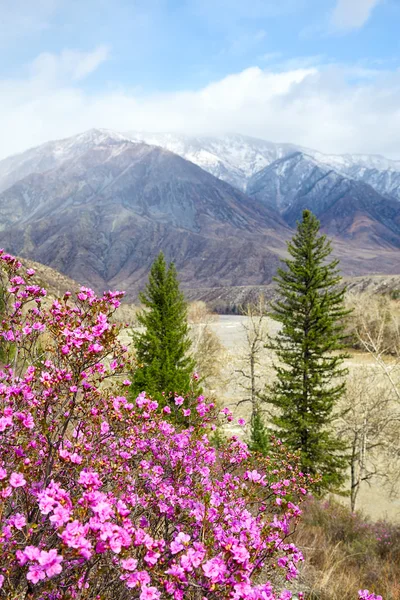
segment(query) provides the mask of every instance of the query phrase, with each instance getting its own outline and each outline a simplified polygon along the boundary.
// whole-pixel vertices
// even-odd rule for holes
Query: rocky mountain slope
[[[302,212],[306,208],[312,210],[320,220],[323,228],[329,234],[343,239],[356,241],[360,246],[379,245],[400,248],[400,203],[394,199],[383,197],[371,186],[363,182],[343,175],[328,165],[320,162],[314,158],[301,152],[297,152],[276,161],[252,177],[249,181],[247,188],[248,194],[261,201],[273,209],[278,210],[288,225],[294,227]]]
[[[106,287],[121,287],[134,297],[143,284],[152,260],[160,249],[176,262],[186,289],[222,289],[268,284],[285,249],[285,244],[303,208],[311,208],[320,218],[323,228],[334,240],[335,253],[345,274],[400,273],[400,204],[396,198],[400,164],[375,156],[329,156],[288,144],[277,144],[237,135],[209,138],[110,132],[106,130],[92,130],[73,137],[49,143],[0,161],[0,243],[10,251],[49,265],[79,281],[88,283],[100,291]],[[156,146],[139,141],[145,138]]]
[[[246,191],[249,180],[257,173],[274,162],[296,152],[301,152],[312,157],[319,163],[327,166],[347,177],[361,181],[370,185],[381,195],[400,199],[400,160],[393,160],[377,155],[346,154],[342,155],[324,154],[316,150],[289,143],[277,143],[238,134],[215,136],[187,136],[178,134],[135,132],[120,133],[103,129],[93,129],[73,137],[46,143],[0,161],[0,190],[4,190],[15,182],[32,173],[41,173],[61,165],[64,161],[78,157],[91,147],[111,142],[130,141],[159,146],[181,156],[241,190]]]
[[[228,286],[240,283],[244,276],[253,284],[268,282],[276,268],[284,243],[290,232],[278,215],[256,199],[252,199],[189,162],[161,148],[119,140],[112,136],[47,171],[29,175],[0,193],[0,244],[12,252],[49,265],[79,281],[84,281],[96,288],[121,287],[133,295],[142,285],[152,261],[160,249],[176,261],[184,283],[211,286],[221,283]]]

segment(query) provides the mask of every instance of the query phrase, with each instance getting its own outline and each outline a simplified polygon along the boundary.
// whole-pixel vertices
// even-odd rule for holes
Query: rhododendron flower
[[[10,485],[15,488],[22,487],[26,485],[26,481],[23,474],[17,472],[13,472],[10,477]]]
[[[97,489],[97,488],[101,487],[102,484],[100,479],[97,473],[95,472],[87,471],[83,470],[80,474],[78,481],[80,484],[86,487],[92,487]]]
[[[63,561],[63,557],[58,555],[57,549],[52,549],[48,551],[41,551],[38,561],[42,567],[46,574],[49,578],[54,576],[60,574],[62,570],[61,563]]]
[[[46,575],[43,569],[40,565],[36,564],[34,565],[30,565],[29,568],[27,575],[27,580],[31,581],[34,584],[38,583],[40,580],[45,579]]]
[[[136,570],[138,563],[139,562],[135,559],[131,558],[123,560],[121,562],[122,567],[126,570],[131,571],[132,571]]]
[[[180,532],[173,541],[172,541],[170,546],[172,554],[175,554],[179,552],[184,549],[185,545],[187,545],[188,544],[190,540],[190,536],[182,532]]]
[[[101,344],[97,343],[95,343],[90,345],[89,344],[88,350],[89,352],[98,353],[102,352],[104,348]]]
[[[20,513],[17,513],[11,517],[10,522],[16,529],[21,530],[23,529],[26,524],[26,520],[24,515]]]
[[[161,596],[159,591],[154,587],[153,586],[151,587],[143,586],[142,589],[140,596],[140,600],[158,600]]]
[[[12,425],[12,418],[10,417],[0,417],[0,433],[5,431],[6,427],[11,427]]]
[[[212,580],[213,583],[222,582],[227,569],[226,565],[224,561],[221,557],[215,557],[203,564],[202,567],[205,575]]]
[[[184,403],[184,398],[180,396],[179,396],[175,398],[175,405],[180,406]]]
[[[373,594],[374,593],[369,592],[369,590],[359,590],[358,594],[360,600],[382,600],[382,596]]]
[[[108,423],[105,421],[104,420],[101,424],[100,430],[103,435],[108,433],[110,431],[110,427]]]
[[[230,550],[233,556],[234,560],[238,562],[239,563],[243,563],[247,561],[249,559],[250,555],[248,551],[245,546],[237,544],[233,544]]]

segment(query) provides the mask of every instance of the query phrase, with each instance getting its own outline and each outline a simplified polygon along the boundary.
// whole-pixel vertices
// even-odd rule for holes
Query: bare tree
[[[238,385],[244,393],[244,397],[237,402],[238,407],[245,404],[250,404],[252,418],[260,408],[261,398],[261,393],[265,385],[265,361],[267,353],[265,346],[268,335],[267,316],[267,310],[264,296],[261,295],[256,303],[248,304],[241,311],[242,315],[246,317],[243,327],[245,331],[245,347],[239,359],[241,365],[234,371],[239,374]]]
[[[372,365],[362,368],[358,367],[349,377],[345,402],[345,416],[342,423],[342,432],[348,439],[351,451],[350,464],[351,475],[350,492],[351,506],[353,511],[361,485],[379,479],[394,492],[400,480],[400,319],[397,303],[386,297],[369,294],[349,295],[348,303],[353,309],[351,321],[351,334],[356,341],[356,346],[368,354],[373,360]]]
[[[219,317],[212,313],[204,302],[198,301],[190,304],[188,314],[188,320],[190,327],[190,335],[192,342],[192,353],[195,359],[197,368],[202,379],[203,384],[209,392],[213,392],[224,383],[223,376],[223,367],[225,359],[226,351],[218,336],[212,329],[211,324]]]
[[[393,458],[394,442],[399,426],[399,413],[393,402],[392,394],[379,370],[372,367],[358,367],[351,371],[347,380],[346,393],[343,400],[338,425],[339,434],[346,440],[349,446],[350,488],[350,497],[351,511],[355,511],[358,495],[363,484],[371,485],[374,480],[378,480],[386,485],[392,481],[390,477]]]

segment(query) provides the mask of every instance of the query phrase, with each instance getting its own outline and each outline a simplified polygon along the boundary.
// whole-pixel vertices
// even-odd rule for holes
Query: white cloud
[[[30,70],[32,79],[53,84],[60,81],[66,80],[78,81],[86,77],[98,68],[100,64],[106,60],[108,55],[108,48],[105,46],[100,46],[91,52],[81,52],[73,50],[63,50],[60,55],[56,55],[49,53],[41,53],[33,62]]]
[[[93,93],[84,92],[81,79],[99,65],[106,55],[106,49],[100,48],[88,54],[66,51],[59,56],[46,55],[34,61],[28,79],[0,81],[0,158],[48,140],[72,135],[93,127],[103,127],[117,130],[172,131],[191,133],[215,133],[234,131],[275,141],[289,141],[328,152],[354,152],[377,153],[400,157],[400,109],[398,101],[400,93],[400,73],[360,69],[356,67],[306,65],[277,70],[252,67],[214,82],[201,89],[146,95],[136,89],[114,89]]]
[[[360,28],[367,22],[373,10],[382,0],[338,0],[332,15],[332,23],[334,27],[340,30],[347,30]]]

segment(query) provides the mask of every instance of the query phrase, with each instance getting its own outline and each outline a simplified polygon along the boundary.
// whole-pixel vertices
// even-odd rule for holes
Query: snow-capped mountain
[[[91,133],[74,146],[69,143],[46,148],[46,157],[51,162],[63,157],[57,166],[25,176],[0,193],[0,246],[15,254],[37,260],[97,289],[122,288],[132,297],[142,287],[152,262],[162,248],[167,258],[175,261],[183,283],[188,287],[213,287],[217,285],[262,284],[270,281],[279,261],[279,254],[290,231],[281,218],[264,204],[215,177],[191,162],[162,148],[111,137]],[[33,159],[25,156],[25,168],[34,163]],[[92,141],[84,148],[89,137]],[[29,155],[37,158],[38,152]]]
[[[119,145],[121,141],[130,142],[129,138],[119,133],[103,129],[93,129],[83,133],[67,138],[61,140],[51,141],[30,149],[22,153],[14,155],[0,161],[0,191],[6,189],[16,182],[33,173],[41,173],[59,166],[64,162],[73,159],[78,159],[88,150],[94,147],[103,145]]]
[[[329,155],[290,144],[277,144],[240,135],[213,137],[191,137],[168,134],[119,133],[102,129],[95,129],[66,139],[47,143],[0,161],[0,245],[15,253],[38,260],[96,288],[121,287],[134,293],[141,284],[155,255],[162,248],[176,263],[186,288],[261,284],[269,282],[303,207],[312,209],[320,219],[324,231],[335,238],[335,251],[346,274],[399,273],[398,250],[400,246],[400,163],[375,156]]]
[[[256,174],[274,162],[296,152],[301,152],[343,175],[371,185],[381,195],[400,199],[400,162],[376,155],[345,154],[341,155],[325,154],[315,150],[288,143],[276,143],[238,134],[232,134],[217,136],[190,136],[166,133],[127,132],[121,133],[104,129],[93,129],[75,136],[57,141],[52,141],[0,161],[0,190],[4,190],[18,180],[32,173],[40,173],[60,165],[65,161],[73,158],[77,159],[88,149],[94,146],[107,144],[112,145],[122,141],[138,143],[146,143],[164,148],[196,164],[213,175],[229,183],[242,191],[247,191],[248,182]]]
[[[368,184],[344,175],[327,164],[321,163],[313,157],[301,152],[297,152],[276,161],[252,177],[248,182],[247,193],[280,213],[288,225],[293,227],[300,218],[303,210],[308,207],[319,218],[324,229],[329,234],[350,240],[356,240],[361,245],[368,244],[393,245],[400,248],[400,204],[396,199],[384,197]]]
[[[276,160],[298,150],[300,147],[290,144],[278,144],[246,136],[235,134],[226,135],[218,137],[195,137],[173,134],[155,134],[131,132],[124,134],[133,141],[147,143],[165,148],[196,164],[217,177],[244,191],[246,190],[247,182],[253,175]]]
[[[272,143],[264,140],[236,134],[213,137],[195,137],[173,134],[159,134],[128,132],[126,136],[134,141],[143,141],[147,143],[163,147],[197,164],[217,177],[226,181],[243,191],[247,191],[248,182],[255,174],[276,161],[296,152],[301,152],[313,158],[320,163],[348,177],[362,181],[370,185],[384,196],[394,197],[400,201],[400,161],[391,160],[378,155],[354,154],[335,155],[322,153],[316,150],[289,143]]]

